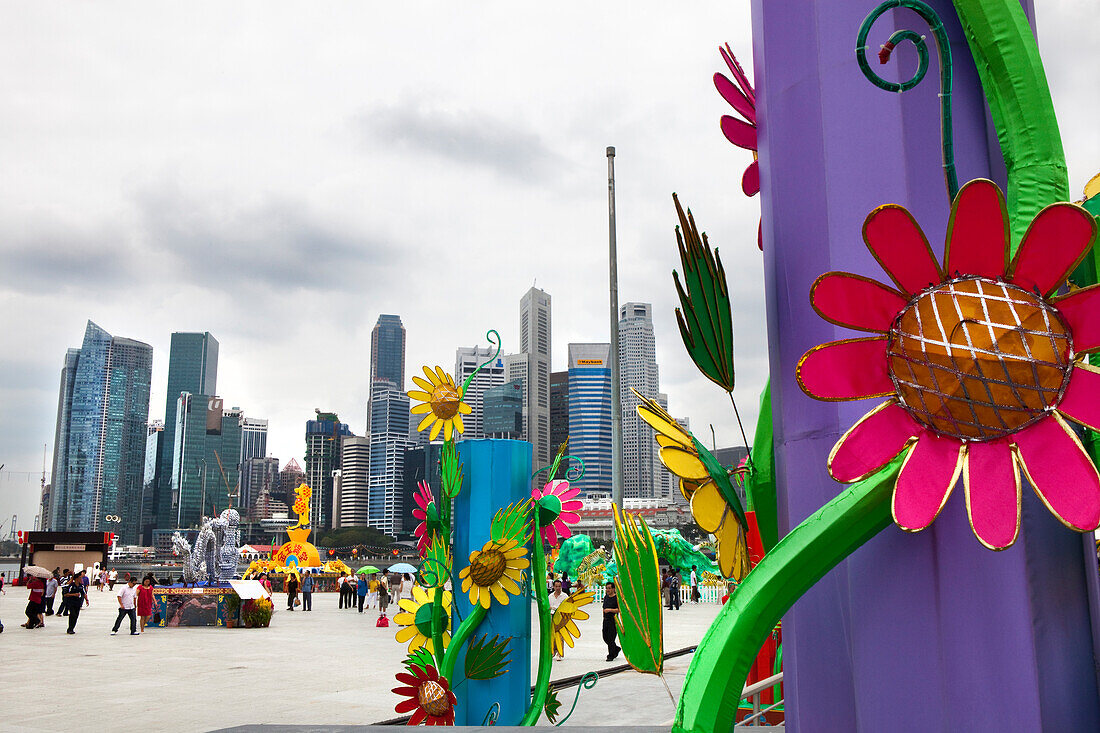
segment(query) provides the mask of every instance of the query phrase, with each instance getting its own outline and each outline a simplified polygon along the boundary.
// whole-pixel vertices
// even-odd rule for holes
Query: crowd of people
[[[81,610],[90,606],[89,588],[93,585],[102,593],[105,587],[112,592],[118,580],[118,571],[102,569],[93,571],[96,580],[91,579],[86,569],[72,571],[58,567],[46,578],[28,576],[24,585],[29,592],[25,614],[28,620],[19,626],[28,630],[46,627],[45,619],[49,616],[67,617],[67,634],[75,634]],[[131,634],[138,635],[143,632],[149,617],[153,615],[153,588],[157,581],[150,573],[143,578],[139,587],[137,577],[127,573],[125,577],[125,584],[115,596],[119,605],[119,613],[111,633],[116,635],[124,618],[129,617]],[[4,587],[0,581],[0,591]],[[56,602],[60,593],[60,603]]]
[[[357,608],[360,613],[377,607],[381,617],[385,617],[390,604],[396,605],[402,597],[411,598],[413,579],[409,573],[392,573],[388,576],[380,572],[371,574],[361,573],[353,576],[346,573],[341,575],[337,580],[339,596],[339,609],[348,609]]]

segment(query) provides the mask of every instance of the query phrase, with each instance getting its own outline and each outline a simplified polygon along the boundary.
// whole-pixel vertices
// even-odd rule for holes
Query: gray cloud
[[[556,179],[564,162],[563,157],[548,147],[539,135],[486,113],[474,111],[463,112],[425,109],[416,103],[407,105],[379,107],[363,113],[355,122],[370,139],[385,145],[396,145],[408,150],[423,151],[465,165],[475,165],[489,170],[502,177],[532,183],[545,183]]]
[[[83,230],[57,222],[24,223],[15,232],[4,238],[0,248],[0,255],[4,262],[5,275],[0,288],[20,293],[41,292],[44,288],[56,293],[78,291],[94,292],[101,289],[117,286],[133,276],[135,264],[133,254],[122,231],[113,229]]]

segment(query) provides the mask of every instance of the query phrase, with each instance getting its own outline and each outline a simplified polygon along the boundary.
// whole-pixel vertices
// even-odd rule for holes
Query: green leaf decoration
[[[441,533],[437,533],[432,536],[431,542],[426,552],[421,568],[421,575],[427,585],[431,587],[441,587],[451,574],[452,566],[452,556],[449,544]]]
[[[614,507],[615,535],[615,553],[618,566],[618,575],[615,582],[619,605],[619,613],[616,618],[620,645],[628,662],[636,671],[660,675],[663,668],[663,640],[661,587],[655,542],[649,529],[641,516],[621,511],[618,507]]]
[[[544,711],[547,719],[551,724],[555,724],[560,710],[561,704],[556,694],[556,690],[550,689],[548,692],[546,701],[544,707]]]
[[[435,660],[430,652],[423,645],[414,652],[410,653],[404,662],[404,666],[412,672],[414,667],[418,667],[422,670],[435,666]]]
[[[701,238],[689,208],[686,216],[676,194],[672,194],[681,226],[676,229],[679,252],[684,272],[684,285],[674,270],[674,281],[681,305],[676,311],[678,324],[686,349],[699,370],[708,378],[730,393],[734,386],[733,329],[729,295],[724,270],[716,248],[712,254],[705,232]]]
[[[495,635],[491,640],[485,635],[472,641],[467,650],[465,661],[465,677],[472,680],[489,680],[506,673],[511,651],[509,647],[512,637],[507,637],[501,640]]]
[[[446,441],[443,446],[441,453],[441,480],[443,493],[446,498],[453,499],[460,492],[463,478],[462,466],[459,461],[454,442]]]
[[[490,532],[491,539],[500,541],[509,540],[515,540],[521,547],[529,544],[533,536],[533,529],[531,519],[531,499],[525,499],[498,510],[491,523]]]

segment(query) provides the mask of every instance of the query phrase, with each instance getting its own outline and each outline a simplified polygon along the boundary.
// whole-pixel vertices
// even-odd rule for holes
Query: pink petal
[[[1008,258],[1009,231],[1006,205],[1000,190],[991,180],[977,179],[968,183],[959,191],[953,204],[948,227],[945,261],[946,277],[953,278],[959,274],[999,278],[1004,274]]]
[[[1081,362],[1075,365],[1063,398],[1057,409],[1068,418],[1093,430],[1100,430],[1100,370]]]
[[[863,238],[869,249],[886,272],[905,294],[913,294],[942,281],[942,274],[922,231],[906,209],[893,203],[876,208],[867,216],[863,228]]]
[[[1071,333],[1075,352],[1083,353],[1100,349],[1100,285],[1093,285],[1073,292],[1055,300],[1055,304]]]
[[[1009,277],[1015,284],[1028,290],[1036,290],[1044,295],[1048,295],[1060,286],[1086,255],[1096,233],[1096,220],[1084,208],[1068,203],[1057,203],[1043,209],[1031,223],[1009,268]]]
[[[756,127],[732,116],[724,115],[720,121],[720,127],[726,138],[733,144],[744,149],[757,150],[757,132]]]
[[[807,394],[821,400],[849,400],[890,395],[894,394],[894,388],[887,371],[886,346],[886,337],[841,340],[820,345],[805,353],[798,364],[797,378],[800,385]]]
[[[746,169],[742,178],[742,189],[744,194],[751,197],[759,192],[760,188],[759,165],[758,161],[754,160]]]
[[[1067,526],[1083,531],[1090,531],[1100,526],[1100,475],[1078,440],[1064,421],[1056,413],[1016,434],[1014,440],[1017,446],[1019,459],[1029,481],[1050,511]]]
[[[583,501],[579,500],[570,500],[563,503],[562,507],[563,511],[575,511],[583,508]]]
[[[896,483],[892,501],[893,515],[896,523],[902,530],[917,531],[926,528],[940,513],[955,485],[962,469],[961,453],[963,445],[957,439],[939,436],[926,431],[919,438],[916,444],[905,460]]]
[[[722,97],[749,122],[755,122],[755,108],[753,102],[732,82],[721,73],[715,73],[713,77],[714,85]]]
[[[571,524],[575,524],[579,522],[580,518],[578,514],[571,512],[563,512],[558,516],[563,522]]]
[[[968,444],[964,477],[967,512],[974,532],[983,545],[995,550],[1005,549],[1014,543],[1019,531],[1021,488],[1019,475],[1012,456],[1009,438],[985,442],[972,442]]]
[[[755,96],[754,89],[736,58],[733,54],[728,44],[723,47],[719,47],[719,51],[734,77],[749,98],[755,103]]]
[[[835,445],[828,460],[828,469],[833,478],[840,482],[849,483],[859,480],[874,473],[905,449],[914,438],[924,433],[923,429],[917,425],[903,408],[892,400],[884,403],[857,422]]]
[[[563,523],[558,528],[562,540],[568,539],[571,535],[571,531],[569,527]]]
[[[872,279],[843,272],[831,272],[820,276],[811,288],[811,302],[815,309],[824,319],[841,326],[862,330],[886,333],[899,312],[907,306],[907,301],[897,292]]]

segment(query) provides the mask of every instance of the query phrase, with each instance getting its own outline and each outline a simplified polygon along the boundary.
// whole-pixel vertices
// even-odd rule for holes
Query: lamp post
[[[202,518],[205,514],[206,477],[207,466],[205,459],[200,458],[197,463],[202,463],[202,468],[200,472],[197,466],[196,467],[197,473],[201,473],[201,502],[199,522],[201,523]]]

